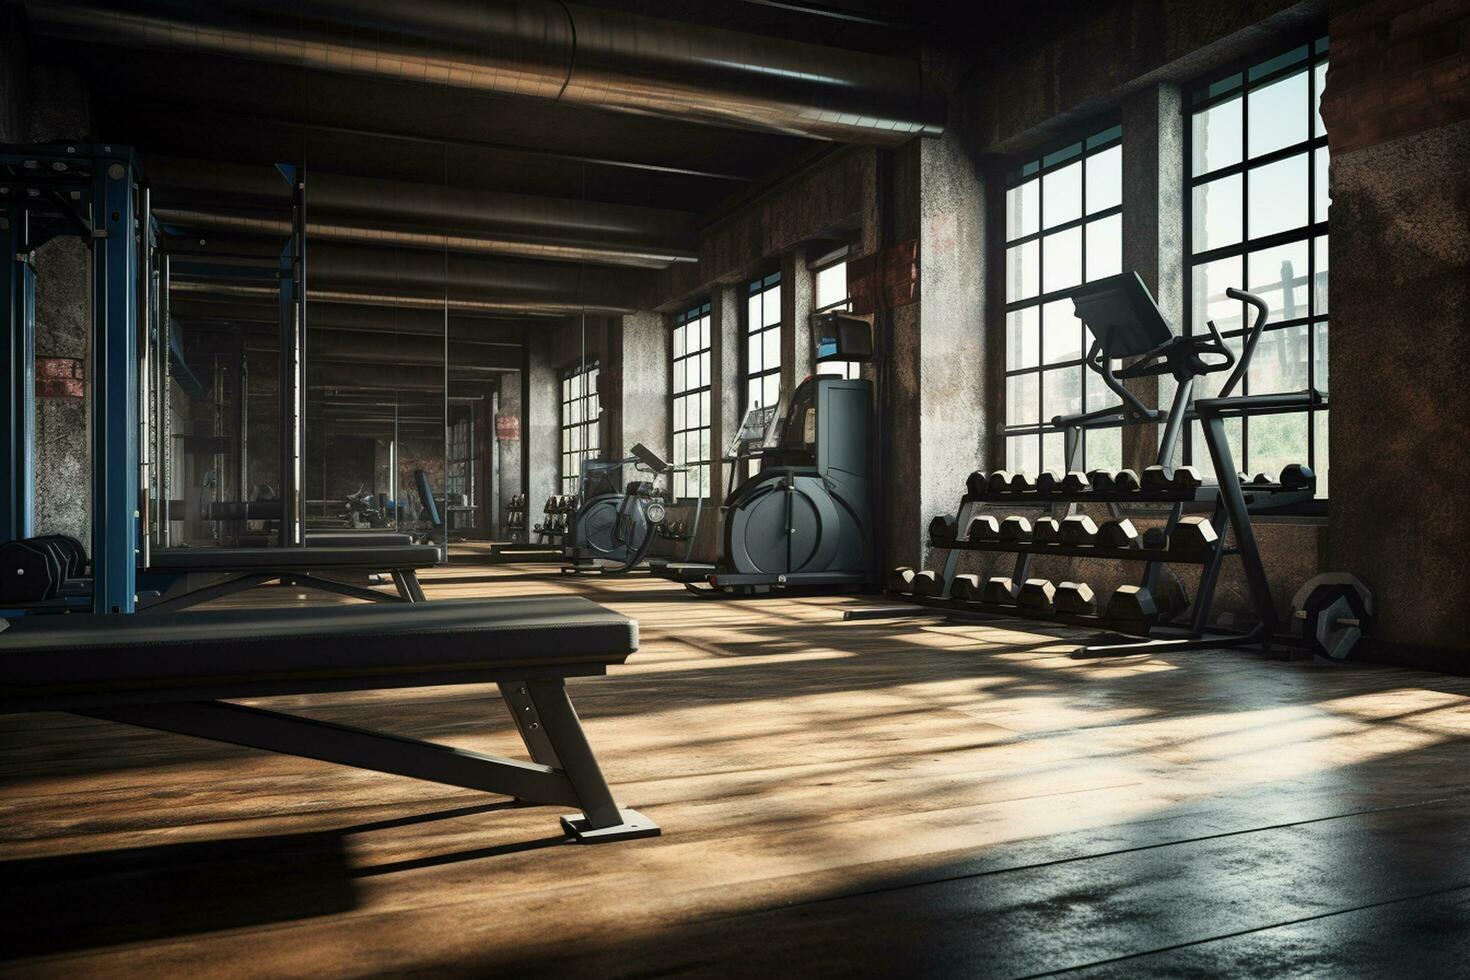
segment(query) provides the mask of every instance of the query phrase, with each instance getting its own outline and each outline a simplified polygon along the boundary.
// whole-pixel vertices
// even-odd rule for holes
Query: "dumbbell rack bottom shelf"
[[[1155,561],[1171,563],[1204,565],[1214,561],[1214,549],[1190,553],[1178,552],[1162,549],[1134,548],[1114,548],[1099,546],[1081,546],[1027,542],[983,541],[979,542],[961,541],[944,542],[930,541],[929,547],[962,551],[1042,555],[1102,559]],[[1223,553],[1227,555],[1234,554],[1236,549],[1226,548]]]
[[[1083,616],[1035,611],[1012,604],[991,603],[894,593],[895,597],[922,607],[943,611],[954,615],[984,619],[1023,619],[1028,621],[1097,630],[1117,634],[1120,638],[1118,642],[1092,644],[1081,642],[1072,656],[1079,659],[1097,658],[1169,651],[1262,645],[1270,649],[1269,639],[1258,628],[1241,632],[1215,629],[1196,636],[1187,626],[1167,622],[1154,624],[1145,634],[1143,624],[1109,619],[1103,616]],[[1283,644],[1282,649],[1288,652],[1290,648]]]

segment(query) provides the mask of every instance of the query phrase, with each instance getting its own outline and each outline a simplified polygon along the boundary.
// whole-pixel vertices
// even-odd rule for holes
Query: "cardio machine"
[[[703,499],[696,498],[692,520],[687,525],[670,521],[668,516],[673,494],[672,481],[674,474],[687,471],[689,467],[670,465],[641,443],[633,445],[630,456],[621,460],[585,460],[581,469],[582,502],[573,520],[562,569],[564,573],[596,572],[607,575],[625,574],[643,566],[654,543],[660,539],[686,543],[685,562],[691,555],[702,513]],[[620,487],[623,468],[630,464],[640,476]]]
[[[728,492],[722,504],[722,554],[716,565],[666,562],[653,571],[685,584],[690,591],[702,595],[751,595],[786,589],[852,590],[868,584],[872,576],[872,531],[870,429],[872,390],[870,382],[820,374],[803,381],[787,404],[749,411],[725,459],[730,473]],[[742,481],[749,460],[759,460],[760,470]]]

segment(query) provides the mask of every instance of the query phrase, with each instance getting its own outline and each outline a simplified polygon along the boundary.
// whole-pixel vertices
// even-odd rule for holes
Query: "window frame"
[[[852,300],[851,294],[847,287],[847,279],[845,271],[849,258],[845,255],[811,268],[812,294],[812,314],[816,315],[836,310],[850,311]],[[823,305],[818,305],[817,284],[822,273],[829,271],[838,266],[844,267],[844,294],[842,298]],[[832,368],[840,368],[839,376],[848,380],[857,380],[861,378],[862,361],[828,361],[819,363],[814,361],[813,370],[815,374],[833,374]]]
[[[1088,333],[1079,319],[1080,356],[1049,362],[1045,360],[1045,324],[1041,321],[1046,305],[1064,300],[1100,277],[1089,277],[1087,266],[1087,226],[1116,217],[1120,223],[1119,262],[1122,266],[1121,224],[1124,207],[1121,175],[1118,203],[1089,214],[1087,202],[1087,160],[1116,148],[1125,153],[1122,120],[1115,114],[1092,118],[1086,125],[1070,128],[1067,136],[1049,141],[1026,155],[1026,162],[1008,168],[1000,185],[1000,220],[998,224],[1001,296],[999,326],[1002,351],[1000,392],[1001,446],[1007,468],[1019,468],[1018,460],[1012,460],[1011,441],[1034,436],[1037,471],[1047,470],[1047,435],[1062,440],[1045,414],[1045,376],[1052,371],[1071,370],[1081,372],[1080,403],[1085,412],[1093,387],[1106,392],[1105,384],[1086,365]],[[1074,229],[1080,229],[1081,282],[1048,292],[1044,288],[1045,248],[1043,239]],[[1049,227],[1045,225],[1044,177],[1079,162],[1083,165],[1080,177],[1080,215]],[[1032,308],[1037,311],[1035,364],[1011,369],[1009,322],[1011,314]],[[1008,298],[1011,250],[1036,242],[1037,293],[1014,301]],[[1037,226],[1033,232],[1009,238],[1008,193],[1034,180],[1037,186]],[[1026,375],[1036,377],[1035,422],[1009,423],[1011,379]],[[1082,432],[1082,466],[1087,466],[1089,431]]]
[[[597,384],[600,377],[600,362],[594,359],[586,362],[578,361],[564,367],[560,373],[561,388],[559,430],[561,439],[559,456],[560,464],[559,493],[573,496],[580,492],[581,461],[593,458],[601,452],[600,435],[601,405]],[[569,384],[580,377],[586,379],[580,394],[570,393]],[[568,435],[575,430],[580,430],[580,446],[570,450]],[[569,421],[571,406],[580,402],[582,411],[580,421]],[[589,402],[597,407],[597,415],[589,419],[587,409]],[[596,445],[590,445],[587,437],[590,432]]]
[[[670,436],[670,461],[678,465],[697,466],[705,500],[709,499],[713,489],[714,471],[712,458],[692,459],[677,448],[686,445],[687,433],[707,432],[708,457],[714,455],[713,413],[716,406],[713,392],[714,340],[713,305],[709,298],[693,304],[669,320],[669,394],[667,414]],[[701,386],[676,388],[674,381],[675,364],[707,354],[710,370],[701,377]],[[682,354],[676,353],[674,339],[679,328],[698,323],[702,319],[708,321],[708,343],[691,352],[686,348]],[[675,419],[675,407],[679,399],[692,396],[706,400],[710,407],[710,413],[699,413],[705,424],[690,427]],[[669,492],[673,501],[687,501],[699,499],[689,493],[689,473],[676,473],[671,478]],[[684,377],[688,380],[687,366]]]
[[[776,402],[780,399],[783,387],[780,378],[782,370],[782,351],[785,322],[780,308],[781,298],[779,292],[783,287],[781,272],[777,270],[747,282],[743,294],[744,302],[741,311],[742,332],[741,365],[741,396],[745,411],[751,408],[751,387],[753,382],[760,381],[763,389],[767,378],[776,377]],[[766,346],[766,336],[774,332],[776,339],[776,354],[774,366],[767,364],[763,353],[760,371],[751,370],[750,345],[753,338],[760,337],[763,352]],[[776,289],[777,318],[775,324],[764,324],[766,307],[770,293]],[[750,313],[750,304],[759,296],[762,313],[760,324],[755,323]],[[762,405],[766,404],[762,390]]]
[[[1329,64],[1330,46],[1325,26],[1198,77],[1185,85],[1182,103],[1184,134],[1182,179],[1183,209],[1184,334],[1192,336],[1204,331],[1209,299],[1204,310],[1195,310],[1195,273],[1198,268],[1220,260],[1240,259],[1242,288],[1251,289],[1250,256],[1301,242],[1307,254],[1305,315],[1268,321],[1261,341],[1278,331],[1303,330],[1306,337],[1306,382],[1309,389],[1317,388],[1318,332],[1330,334],[1331,309],[1319,310],[1317,280],[1319,270],[1318,241],[1322,241],[1330,257],[1330,199],[1319,222],[1316,212],[1318,187],[1317,153],[1330,154],[1325,126],[1318,134],[1318,113],[1321,96],[1317,70]],[[1250,173],[1301,155],[1306,155],[1307,223],[1252,239],[1250,233]],[[1306,74],[1306,138],[1252,157],[1250,151],[1250,94],[1299,73]],[[1240,177],[1240,241],[1195,252],[1195,188],[1236,175]],[[1194,122],[1197,115],[1237,98],[1241,99],[1241,152],[1239,161],[1195,174]],[[1318,465],[1318,415],[1326,428],[1329,408],[1309,408],[1286,414],[1306,416],[1307,464],[1323,476],[1327,467]],[[1185,427],[1181,446],[1183,463],[1209,460],[1195,423]],[[1250,472],[1250,419],[1240,419],[1238,469]],[[1226,342],[1243,337],[1253,320],[1243,303],[1240,327],[1220,330]],[[1249,372],[1236,394],[1251,394]],[[1303,57],[1289,57],[1304,50]]]

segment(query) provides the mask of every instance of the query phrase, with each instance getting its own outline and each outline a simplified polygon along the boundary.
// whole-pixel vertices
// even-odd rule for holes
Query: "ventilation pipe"
[[[30,19],[37,32],[73,40],[259,60],[292,67],[459,88],[549,104],[568,104],[836,141],[896,145],[916,135],[938,135],[943,130],[943,108],[925,87],[920,62],[547,0],[311,0],[227,0],[210,4],[189,0],[27,0]]]
[[[496,192],[455,189],[429,184],[382,180],[312,172],[308,184],[310,206],[307,233],[315,239],[417,248],[662,268],[676,262],[696,262],[697,225],[689,212]],[[155,191],[154,213],[162,223],[184,232],[284,236],[291,230],[286,216],[270,211],[290,204],[283,182],[269,169],[158,156],[149,160],[148,174]]]

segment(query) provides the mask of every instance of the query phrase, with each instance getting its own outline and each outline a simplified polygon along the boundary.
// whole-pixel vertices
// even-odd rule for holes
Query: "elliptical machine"
[[[702,500],[696,499],[692,521],[675,531],[667,515],[672,501],[672,476],[689,468],[671,465],[640,443],[631,447],[631,456],[621,460],[587,460],[581,465],[582,503],[574,517],[565,551],[564,573],[627,574],[643,565],[654,543],[661,539],[686,542],[685,561],[691,556],[702,512]],[[648,474],[648,479],[635,478],[620,489],[618,483],[624,466],[632,465],[639,474]]]
[[[872,531],[870,433],[872,386],[866,381],[819,374],[799,384],[788,406],[753,409],[748,412],[726,458],[730,474],[729,491],[722,505],[722,554],[716,565],[666,562],[653,570],[700,595],[755,595],[779,589],[851,590],[865,586],[872,580]],[[736,484],[749,459],[761,461],[758,473]]]

